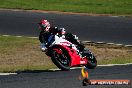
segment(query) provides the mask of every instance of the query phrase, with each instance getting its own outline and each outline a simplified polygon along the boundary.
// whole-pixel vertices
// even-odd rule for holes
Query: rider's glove
[[[63,35],[66,34],[65,28],[60,28],[59,31],[59,33]]]
[[[75,34],[74,37],[77,41],[78,39],[78,38]]]
[[[41,49],[44,53],[47,49],[44,43],[43,42],[40,46]]]

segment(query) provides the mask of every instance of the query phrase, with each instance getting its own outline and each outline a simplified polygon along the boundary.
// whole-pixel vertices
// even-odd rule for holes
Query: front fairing
[[[47,55],[51,57],[52,55],[52,50],[55,48],[60,47],[66,50],[68,53],[71,60],[71,67],[76,66],[83,64],[87,64],[87,59],[82,59],[78,53],[78,50],[75,45],[68,41],[63,38],[56,36],[54,37],[55,39],[54,43],[53,41],[52,43],[49,47],[47,53]]]

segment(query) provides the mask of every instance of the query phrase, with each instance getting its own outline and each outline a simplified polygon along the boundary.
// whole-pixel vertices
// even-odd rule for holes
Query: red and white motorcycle
[[[97,65],[97,61],[95,57],[90,51],[85,49],[83,52],[83,56],[80,54],[76,46],[77,45],[75,45],[68,41],[64,38],[62,37],[58,37],[56,34],[54,37],[54,41],[50,45],[47,50],[46,53],[46,55],[48,55],[56,66],[62,70],[70,70],[71,67],[84,66],[87,68],[92,69],[96,67]]]

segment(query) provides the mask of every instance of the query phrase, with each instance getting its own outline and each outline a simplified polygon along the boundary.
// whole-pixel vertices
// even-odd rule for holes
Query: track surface
[[[36,23],[42,18],[46,18],[47,19],[51,22],[60,27],[65,27],[68,31],[78,35],[79,36],[81,40],[86,40],[97,41],[110,42],[128,44],[132,44],[132,18],[114,17],[110,17],[90,16],[70,15],[55,14],[43,13],[26,12],[20,11],[7,11],[1,10],[0,13],[0,34],[17,35],[34,36],[38,36],[39,32],[38,32]],[[29,72],[31,71],[23,72],[19,72],[19,74],[15,75],[4,76],[0,76],[0,88],[83,88],[81,84],[81,82],[78,78],[81,74],[81,69],[77,70],[72,70],[67,72],[61,71],[35,71]],[[89,70],[90,78],[91,79],[128,79],[132,80],[132,65],[125,65],[127,66],[122,66],[102,67],[97,67],[97,69],[93,70]],[[132,88],[132,86],[111,86],[107,85],[103,86],[95,86],[91,85],[86,87],[91,88]]]
[[[132,88],[132,85],[99,85],[94,86],[96,85],[91,85],[85,86],[87,87],[82,86],[82,80],[79,80],[78,77],[81,76],[81,69],[77,69],[79,70],[73,70],[65,72],[66,71],[43,71],[21,72],[17,75],[1,76],[0,77],[0,88]],[[89,78],[92,79],[127,79],[132,80],[132,65],[128,65],[124,66],[120,66],[104,67],[98,67],[94,70],[88,70],[89,74]]]
[[[34,36],[38,36],[39,34],[38,30],[37,29],[37,24],[40,20],[40,19],[44,18],[50,21],[52,25],[59,26],[57,27],[62,27],[66,28],[68,32],[71,32],[77,35],[82,40],[87,40],[97,42],[105,42],[110,43],[108,42],[117,43],[128,44],[132,44],[132,18],[130,17],[116,17],[98,16],[90,16],[72,15],[61,14],[47,13],[40,13],[21,11],[14,11],[4,10],[0,10],[0,34],[15,35],[19,35]]]

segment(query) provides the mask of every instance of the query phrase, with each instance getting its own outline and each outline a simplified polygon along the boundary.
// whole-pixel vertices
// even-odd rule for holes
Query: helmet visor
[[[44,30],[46,29],[46,25],[42,24],[41,23],[40,27],[43,31]]]

